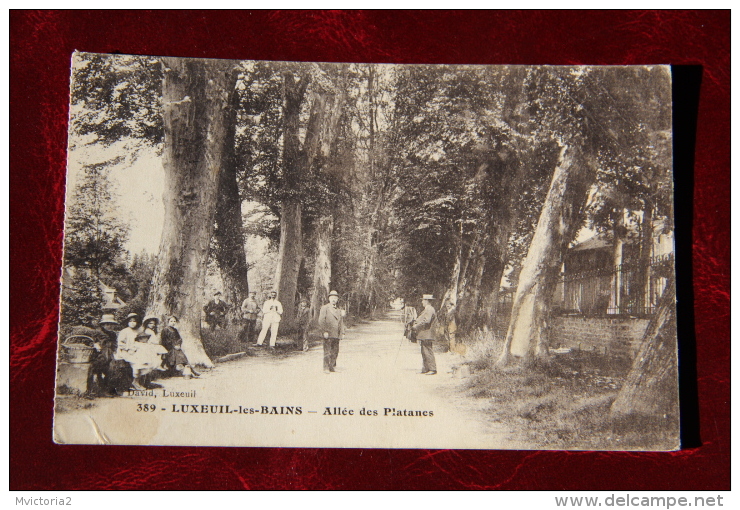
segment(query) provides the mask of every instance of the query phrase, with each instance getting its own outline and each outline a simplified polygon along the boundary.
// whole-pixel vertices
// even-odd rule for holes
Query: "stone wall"
[[[575,315],[554,316],[550,322],[550,348],[555,349],[561,347],[591,351],[595,350],[603,354],[622,355],[632,358],[636,354],[643,336],[650,320],[616,316],[610,317],[587,317]],[[501,339],[505,338],[509,324],[511,306],[500,308],[494,326],[494,331]]]
[[[550,348],[566,347],[574,349],[589,350],[616,355],[625,355],[631,358],[636,354],[643,336],[648,325],[650,319],[622,318],[567,316],[552,317],[550,327]]]

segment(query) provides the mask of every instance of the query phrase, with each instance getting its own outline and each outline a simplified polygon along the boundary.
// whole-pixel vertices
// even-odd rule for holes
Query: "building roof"
[[[613,246],[613,232],[609,231],[605,233],[596,233],[591,237],[573,245],[569,249],[573,251],[600,250],[599,249],[609,248]],[[639,242],[640,235],[639,226],[636,222],[629,222],[625,225],[627,233],[624,240],[625,244],[633,244]],[[653,236],[663,233],[665,222],[661,217],[653,220]]]
[[[103,306],[104,309],[117,309],[122,307],[127,304],[118,296],[116,289],[108,286],[101,281],[100,284],[103,295],[105,302]]]
[[[570,248],[571,251],[577,251],[596,250],[611,247],[612,245],[612,239],[605,236],[596,235]]]
[[[570,250],[575,251],[598,250],[606,248],[611,248],[613,245],[613,232],[606,232],[608,233],[597,234],[581,242],[571,246]],[[639,232],[635,229],[630,229],[628,228],[626,236],[623,240],[625,244],[631,245],[639,242]]]

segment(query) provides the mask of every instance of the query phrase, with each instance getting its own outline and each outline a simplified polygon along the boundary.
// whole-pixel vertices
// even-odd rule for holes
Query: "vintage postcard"
[[[72,58],[66,215],[53,438],[59,444],[465,449],[668,450],[680,449],[673,228],[671,70],[666,66],[480,66],[238,61],[76,53]]]

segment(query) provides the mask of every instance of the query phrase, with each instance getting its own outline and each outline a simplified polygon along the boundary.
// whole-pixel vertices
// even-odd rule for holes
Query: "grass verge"
[[[472,375],[465,391],[475,398],[487,400],[490,404],[486,409],[492,421],[501,423],[512,431],[515,440],[536,449],[615,450],[662,450],[671,448],[678,434],[676,417],[658,417],[634,416],[618,421],[611,420],[609,410],[631,366],[631,360],[592,352],[578,351],[547,356],[526,367],[519,362],[503,368],[495,366],[496,361],[503,347],[503,342],[493,334],[479,332],[472,338],[467,339],[468,351],[464,361],[471,366]]]

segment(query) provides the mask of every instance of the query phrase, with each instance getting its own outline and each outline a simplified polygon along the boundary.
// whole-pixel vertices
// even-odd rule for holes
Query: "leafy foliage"
[[[91,326],[95,325],[100,317],[104,300],[98,279],[85,270],[79,270],[70,278],[65,278],[62,287],[61,324],[66,325],[82,325]]]
[[[84,175],[74,192],[68,208],[65,236],[65,264],[78,268],[87,268],[97,275],[104,266],[111,265],[125,252],[124,245],[127,239],[129,230],[128,226],[121,222],[109,176],[109,166],[117,162],[115,160],[98,164],[88,165],[84,168]]]
[[[106,283],[117,290],[126,304],[117,311],[117,317],[123,324],[123,319],[130,313],[138,313],[143,317],[147,305],[156,263],[156,256],[143,252],[134,255],[129,264],[121,264],[116,267],[115,274],[111,271],[104,273],[103,278]]]
[[[459,271],[460,299],[470,299],[473,307],[485,302],[481,293],[497,297],[503,273],[515,285],[521,262],[529,247],[561,146],[568,145],[593,158],[598,168],[598,180],[591,190],[588,212],[578,220],[601,230],[613,227],[614,210],[625,208],[638,212],[650,207],[656,216],[671,215],[669,80],[663,67],[561,67],[395,66],[246,62],[239,68],[234,153],[240,198],[251,205],[243,210],[244,235],[268,239],[273,252],[280,237],[280,204],[288,196],[301,200],[303,238],[314,239],[318,220],[330,206],[333,216],[332,284],[367,311],[390,298],[432,292],[441,296],[450,291],[455,271]],[[130,137],[156,146],[162,142],[161,109],[161,64],[155,57],[78,54],[72,93],[74,131],[102,145]],[[291,163],[283,160],[286,140],[286,90],[300,82],[304,89],[298,119],[298,135],[303,157],[313,111],[321,100],[343,94],[345,100],[332,153],[319,156],[299,176],[286,174]],[[84,267],[105,267],[106,274],[130,300],[141,294],[121,260],[125,229],[112,224],[101,236],[69,236],[67,263]],[[298,294],[309,295],[312,282],[314,244],[306,241]],[[91,215],[74,210],[77,231],[88,232]],[[259,281],[269,279],[265,267]],[[107,254],[98,260],[93,252]]]
[[[92,135],[92,142],[107,145],[125,138],[133,138],[145,141],[153,145],[161,142],[163,138],[161,103],[161,85],[162,77],[161,62],[154,57],[76,53],[74,63],[71,96],[73,111],[72,129],[79,135]]]

